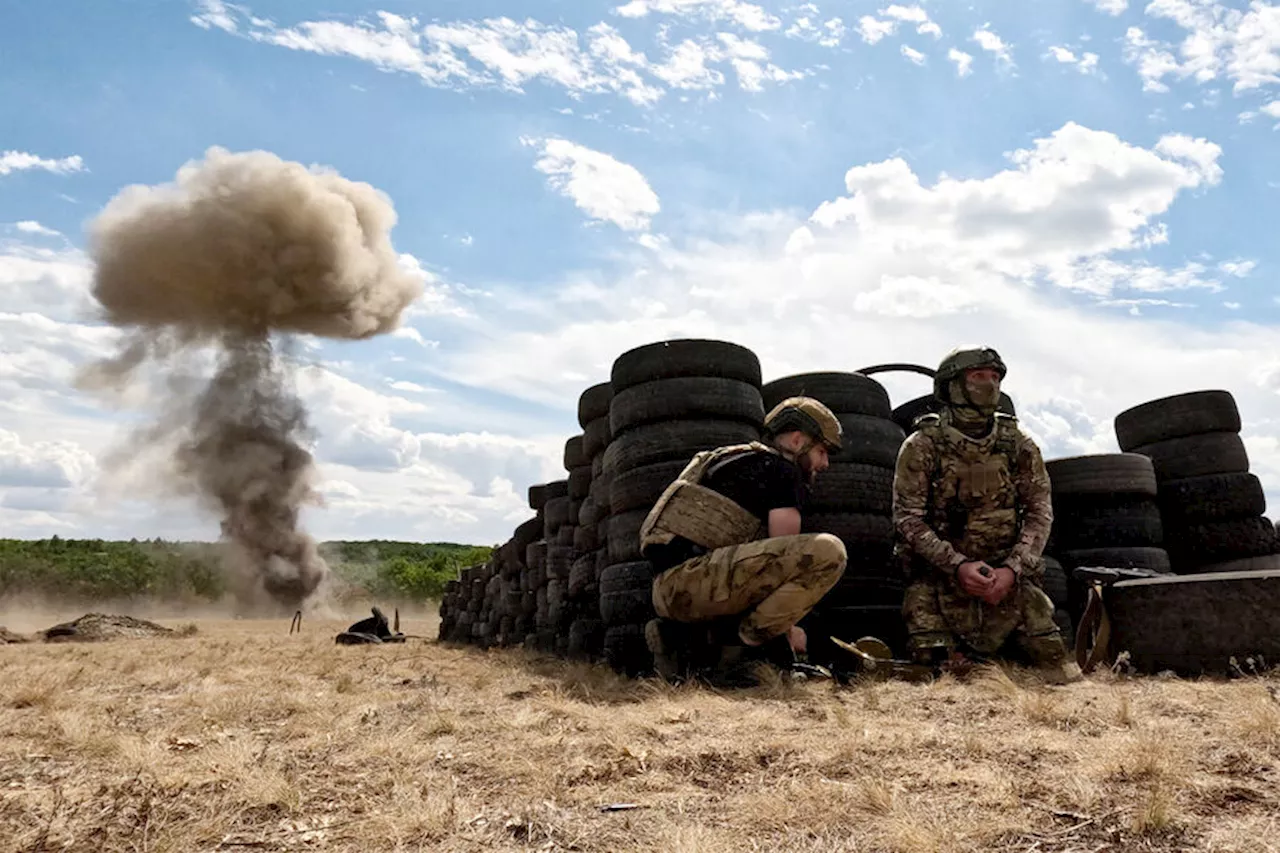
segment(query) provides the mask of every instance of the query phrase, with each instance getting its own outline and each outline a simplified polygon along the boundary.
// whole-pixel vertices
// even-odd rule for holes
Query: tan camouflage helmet
[[[979,367],[989,367],[995,369],[1002,380],[1006,376],[1007,368],[997,351],[989,347],[966,346],[953,350],[943,358],[934,376],[934,397],[942,403],[951,403],[947,391],[950,381],[960,376],[967,370]]]
[[[842,450],[842,427],[840,421],[830,409],[817,400],[809,397],[798,396],[785,399],[776,405],[765,417],[763,431],[766,438],[772,438],[789,431],[797,430],[826,445],[829,449],[837,451]]]

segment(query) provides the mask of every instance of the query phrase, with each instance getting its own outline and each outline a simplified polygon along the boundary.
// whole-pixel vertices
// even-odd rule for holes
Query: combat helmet
[[[996,369],[1002,381],[1007,373],[1007,368],[997,351],[989,347],[980,347],[968,346],[955,349],[943,358],[934,376],[934,397],[945,405],[952,402],[949,398],[948,389],[950,382],[961,375],[967,370],[980,367],[987,367]]]
[[[832,450],[838,451],[842,449],[842,427],[839,420],[829,408],[814,398],[799,396],[785,399],[776,405],[765,417],[763,432],[766,437],[771,438],[788,431],[797,430],[822,443]]]

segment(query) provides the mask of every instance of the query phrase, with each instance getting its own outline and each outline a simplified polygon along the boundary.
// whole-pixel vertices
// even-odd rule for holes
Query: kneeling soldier
[[[806,636],[796,623],[838,582],[848,558],[842,541],[831,534],[801,534],[801,509],[815,476],[829,466],[828,451],[841,449],[841,425],[833,413],[820,402],[803,396],[783,400],[765,418],[762,442],[722,447],[697,454],[651,509],[641,529],[642,552],[659,573],[653,583],[653,604],[659,617],[646,624],[645,636],[659,674],[669,681],[681,680],[695,668],[689,656],[699,648],[716,650],[721,674],[739,664],[767,661],[786,669],[806,648]]]

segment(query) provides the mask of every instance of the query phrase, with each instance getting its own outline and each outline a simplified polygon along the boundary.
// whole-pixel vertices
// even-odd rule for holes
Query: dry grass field
[[[414,640],[402,646],[337,647],[331,637],[351,620],[305,623],[302,636],[287,636],[288,623],[205,620],[188,637],[81,644],[0,646],[0,849],[7,851],[493,851],[1012,851],[1280,851],[1280,679],[1202,682],[1106,675],[1069,687],[1044,687],[1023,673],[986,669],[962,683],[792,684],[735,692],[627,681],[599,667],[565,663],[516,651],[482,651]],[[427,617],[405,621],[408,633],[431,634],[435,624]]]

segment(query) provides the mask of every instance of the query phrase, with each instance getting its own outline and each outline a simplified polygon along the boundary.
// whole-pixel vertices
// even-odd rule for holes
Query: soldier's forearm
[[[961,563],[968,561],[967,557],[956,550],[952,545],[941,538],[926,524],[920,519],[909,518],[902,521],[897,525],[899,533],[912,552],[923,559],[943,574],[953,574]]]

